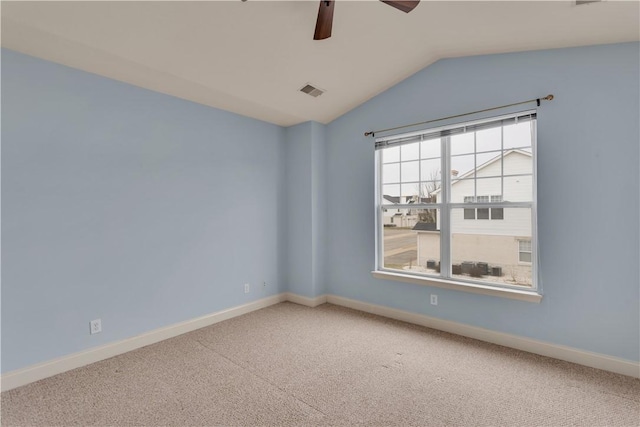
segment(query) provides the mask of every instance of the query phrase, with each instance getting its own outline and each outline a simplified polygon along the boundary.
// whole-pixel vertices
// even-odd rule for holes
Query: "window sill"
[[[372,271],[371,273],[374,278],[388,280],[398,281],[426,286],[430,286],[460,291],[493,296],[537,303],[541,301],[542,295],[534,291],[519,290],[515,289],[499,288],[477,284],[465,283],[436,278],[425,277],[421,277],[399,273],[395,273],[383,271]]]

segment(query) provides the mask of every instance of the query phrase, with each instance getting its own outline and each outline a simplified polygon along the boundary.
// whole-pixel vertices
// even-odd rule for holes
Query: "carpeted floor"
[[[640,426],[640,380],[456,336],[327,304],[313,309],[290,303],[283,303],[13,390],[2,394],[2,425],[101,425],[304,426],[319,425],[412,426],[486,425],[495,426]]]

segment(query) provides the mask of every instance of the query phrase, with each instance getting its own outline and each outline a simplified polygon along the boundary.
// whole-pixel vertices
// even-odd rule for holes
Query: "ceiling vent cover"
[[[576,4],[577,6],[584,5],[592,3],[600,2],[602,0],[576,0]]]
[[[300,91],[314,97],[317,97],[324,93],[324,91],[313,86],[309,84],[306,84],[305,86],[300,89]]]

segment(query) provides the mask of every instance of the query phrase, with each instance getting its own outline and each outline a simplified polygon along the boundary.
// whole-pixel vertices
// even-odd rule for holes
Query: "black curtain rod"
[[[550,101],[554,99],[554,95],[550,94],[545,97],[533,99],[525,101],[485,109],[467,113],[450,116],[427,121],[405,125],[391,128],[383,129],[375,131],[369,131],[364,133],[364,136],[370,136],[375,137],[375,133],[384,132],[406,128],[421,125],[427,124],[439,121],[461,117],[475,114],[499,109],[520,105],[535,102],[540,106],[542,100]]]

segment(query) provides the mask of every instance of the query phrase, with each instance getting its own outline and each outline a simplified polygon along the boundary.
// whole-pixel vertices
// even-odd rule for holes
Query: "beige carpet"
[[[485,425],[496,426],[636,426],[640,424],[640,380],[563,362],[326,304],[313,309],[289,303],[282,303],[117,357],[2,393],[2,425],[153,425],[294,426],[317,425],[411,426]]]

